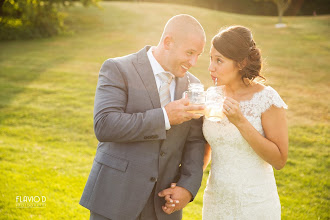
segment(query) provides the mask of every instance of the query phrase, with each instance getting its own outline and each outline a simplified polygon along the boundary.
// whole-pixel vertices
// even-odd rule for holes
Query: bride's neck
[[[252,85],[246,84],[241,80],[236,80],[238,81],[235,81],[229,84],[225,85],[225,89],[227,94],[229,95],[236,96],[242,93],[244,93],[245,90],[250,86]]]

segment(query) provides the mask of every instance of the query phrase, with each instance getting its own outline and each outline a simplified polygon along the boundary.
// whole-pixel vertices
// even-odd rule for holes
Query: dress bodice
[[[240,133],[236,126],[229,122],[226,116],[222,121],[218,122],[210,121],[206,119],[204,120],[203,129],[204,135],[212,149],[212,166],[220,168],[219,169],[216,174],[223,175],[229,175],[228,178],[233,178],[235,177],[241,180],[243,177],[241,171],[247,169],[251,171],[257,168],[257,173],[260,173],[260,167],[264,170],[272,173],[272,167],[257,155]],[[281,107],[287,108],[287,106],[276,91],[272,87],[268,86],[259,92],[255,93],[250,100],[242,101],[240,103],[241,112],[259,133],[264,136],[261,120],[261,115],[273,105],[280,108]],[[250,177],[251,173],[248,173],[246,178],[251,179]],[[227,168],[231,171],[228,173],[226,172]],[[235,175],[237,170],[237,177]]]
[[[243,213],[245,217],[240,216],[243,212],[242,204],[248,204],[254,200],[263,201],[271,195],[278,200],[277,190],[272,166],[265,161],[257,154],[243,137],[238,129],[225,116],[220,122],[216,122],[204,119],[203,132],[206,139],[210,145],[212,150],[211,159],[212,159],[211,170],[204,198],[204,203],[210,207],[215,203],[221,203],[221,208],[217,207],[217,214],[213,214],[214,218],[203,211],[203,216],[209,216],[204,219],[228,219],[223,216],[231,216],[238,217],[233,219],[249,219],[247,212]],[[257,131],[264,136],[264,131],[262,125],[261,118],[262,114],[272,106],[287,108],[287,106],[276,91],[272,87],[268,86],[259,92],[255,93],[250,100],[242,101],[239,104],[241,112]],[[220,214],[225,218],[217,218]],[[228,201],[232,202],[227,208]]]

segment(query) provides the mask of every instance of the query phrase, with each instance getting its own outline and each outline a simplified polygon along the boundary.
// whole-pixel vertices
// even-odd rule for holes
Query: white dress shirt
[[[148,50],[147,55],[149,60],[155,77],[155,79],[157,86],[158,92],[162,83],[162,82],[158,75],[159,73],[166,72],[158,62],[153,55],[153,53],[152,53],[155,47],[152,47]],[[170,88],[171,101],[174,101],[175,85],[176,85],[175,80],[175,76],[171,73],[169,73],[173,76],[173,80],[171,81]],[[165,122],[165,126],[166,130],[169,130],[171,128],[170,124],[166,111],[164,107],[162,107],[163,112],[164,114]]]

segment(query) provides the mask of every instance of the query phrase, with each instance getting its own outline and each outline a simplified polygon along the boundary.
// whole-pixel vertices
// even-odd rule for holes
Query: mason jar
[[[204,89],[204,85],[200,83],[190,83],[188,87],[188,90],[183,93],[183,97],[189,99],[189,105],[204,105],[206,100],[206,95]],[[204,115],[204,110],[199,110],[195,111],[189,111],[189,112],[200,115]]]
[[[205,113],[205,118],[211,121],[221,121],[224,116],[225,116],[223,112],[224,94],[222,90],[219,86],[215,86],[208,88],[206,92],[206,101],[205,106],[206,104]]]

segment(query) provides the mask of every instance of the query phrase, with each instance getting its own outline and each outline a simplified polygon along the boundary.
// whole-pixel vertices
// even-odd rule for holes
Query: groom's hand
[[[192,197],[191,193],[189,191],[182,187],[178,186],[177,187],[175,183],[172,183],[170,188],[164,190],[157,194],[161,197],[165,197],[166,202],[165,206],[162,206],[163,211],[168,214],[170,214],[174,212],[182,209],[191,201]]]
[[[187,111],[193,111],[202,110],[206,107],[202,106],[194,105],[189,105],[189,101],[188,98],[182,98],[184,99],[177,100],[169,103],[165,106],[165,110],[167,114],[169,121],[171,125],[175,125],[183,123],[183,122],[188,121],[192,119],[197,119],[201,117],[200,115],[194,114]]]

